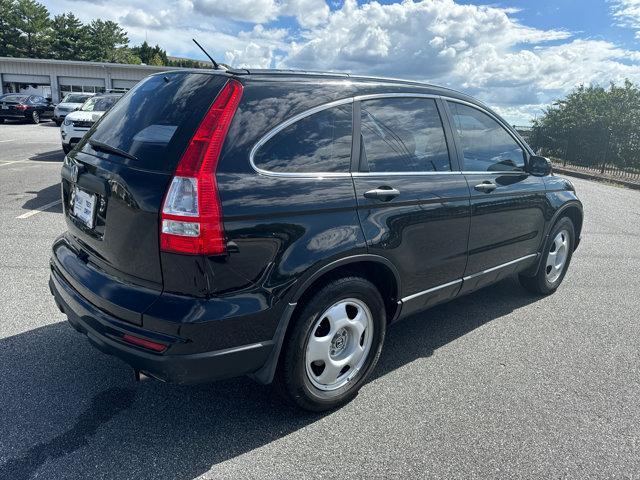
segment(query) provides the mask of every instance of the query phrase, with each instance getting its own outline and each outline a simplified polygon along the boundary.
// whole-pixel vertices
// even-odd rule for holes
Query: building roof
[[[105,67],[134,69],[154,71],[173,70],[181,69],[181,67],[155,66],[151,65],[145,65],[127,64],[115,63],[69,60],[47,59],[24,58],[18,57],[0,57],[0,61],[23,63],[56,65],[81,66]]]

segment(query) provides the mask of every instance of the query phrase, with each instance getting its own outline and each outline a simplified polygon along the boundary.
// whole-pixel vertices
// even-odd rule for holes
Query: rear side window
[[[434,100],[425,98],[386,98],[377,100],[369,100],[361,102],[361,129],[364,146],[364,153],[370,172],[427,172],[450,171],[450,161],[443,126]]]
[[[475,108],[454,102],[447,102],[452,115],[453,124],[461,143],[464,159],[463,171],[487,172],[496,171],[523,171],[525,166],[523,150],[510,134],[495,119]]]
[[[137,157],[137,161],[99,152],[93,154],[100,156],[108,156],[109,160],[116,162],[125,162],[137,167],[159,171],[173,172],[187,145],[220,90],[227,80],[223,76],[204,73],[180,73],[148,76],[120,99],[110,98],[108,102],[115,102],[90,135],[91,139],[111,146]],[[91,145],[85,144],[82,149],[91,152]],[[106,98],[96,99],[96,103],[102,102]]]
[[[257,150],[253,160],[256,167],[273,172],[306,173],[329,173],[348,172],[350,165],[352,125],[352,104],[347,104],[326,109],[303,118],[288,126],[276,134]]]

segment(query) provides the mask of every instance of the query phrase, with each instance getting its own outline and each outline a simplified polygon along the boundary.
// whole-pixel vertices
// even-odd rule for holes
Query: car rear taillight
[[[14,107],[18,110],[23,111],[27,110],[28,106],[23,104],[19,104]]]
[[[222,215],[215,175],[219,156],[227,133],[243,92],[243,87],[238,81],[230,80],[221,90],[196,131],[180,161],[165,196],[161,217],[160,242],[162,251],[187,254],[214,255],[226,252],[222,222]]]

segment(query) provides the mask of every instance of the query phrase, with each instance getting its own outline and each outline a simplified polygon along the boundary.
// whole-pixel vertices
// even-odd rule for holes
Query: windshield
[[[89,95],[69,94],[69,95],[65,96],[63,100],[63,103],[83,103],[90,97]]]
[[[110,109],[117,101],[117,97],[111,96],[106,97],[93,97],[88,100],[84,103],[80,109],[82,111],[87,111],[104,112]]]
[[[9,95],[2,97],[0,100],[4,102],[26,102],[28,97],[27,95]]]

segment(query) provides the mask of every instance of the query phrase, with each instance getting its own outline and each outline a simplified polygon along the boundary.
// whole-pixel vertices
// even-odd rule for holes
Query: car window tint
[[[459,137],[464,157],[463,171],[524,171],[524,153],[522,149],[509,133],[495,120],[488,115],[475,108],[454,102],[448,102],[452,115],[453,123]]]
[[[364,146],[364,153],[370,172],[417,172],[450,171],[450,161],[443,126],[434,100],[423,98],[386,98],[377,100],[369,100],[361,102],[361,129]]]
[[[276,172],[307,173],[324,172],[348,172],[350,165],[352,121],[352,104],[329,108],[303,118],[283,129],[261,146],[254,157],[254,162],[257,167],[266,170]]]
[[[172,172],[219,91],[227,81],[225,77],[213,74],[176,71],[150,76],[140,82],[124,96],[108,95],[101,97],[93,97],[84,104],[81,110],[97,112],[111,106],[108,111],[84,139],[90,138],[117,148],[137,157],[136,168],[167,172]],[[126,162],[123,158],[112,155],[109,161],[118,162]],[[91,152],[90,146],[83,142],[79,147]],[[103,152],[97,155],[106,156]]]

